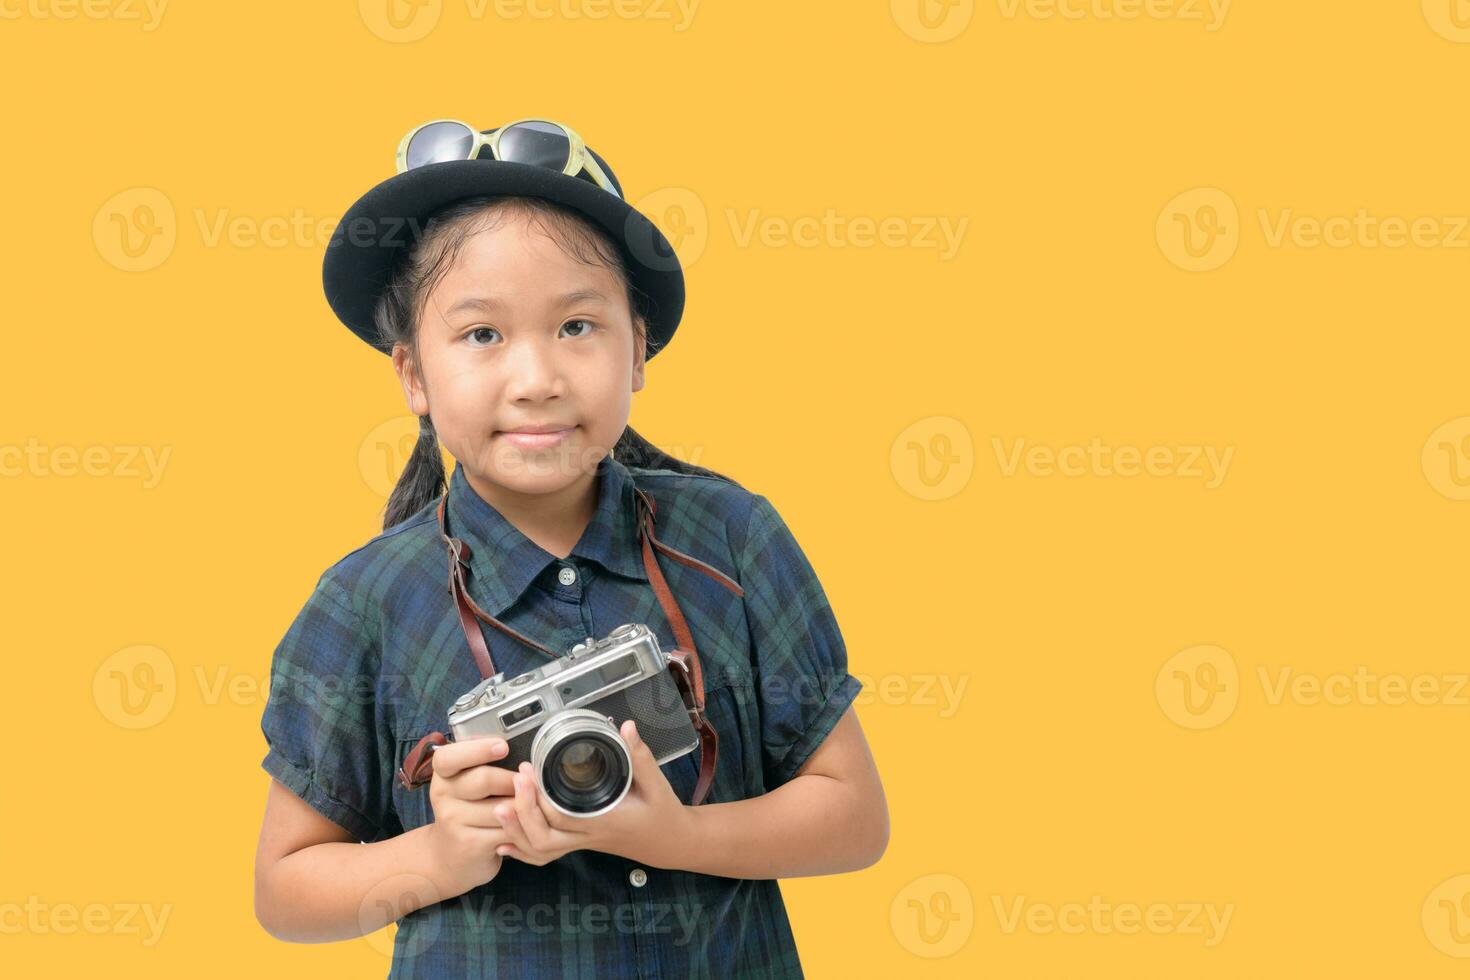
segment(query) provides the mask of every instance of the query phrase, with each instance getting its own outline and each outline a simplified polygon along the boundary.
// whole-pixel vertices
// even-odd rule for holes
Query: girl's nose
[[[540,400],[561,394],[562,381],[552,346],[535,340],[524,340],[512,346],[506,365],[510,379],[507,386],[507,393],[513,400]]]

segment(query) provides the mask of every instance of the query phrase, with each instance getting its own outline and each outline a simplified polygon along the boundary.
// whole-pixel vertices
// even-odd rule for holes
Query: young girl
[[[422,435],[388,504],[382,533],[327,568],[273,655],[271,695],[262,720],[271,784],[256,861],[256,917],[272,935],[294,942],[322,942],[359,936],[398,921],[390,977],[801,977],[801,967],[776,878],[854,871],[873,864],[887,847],[887,811],[880,781],[851,704],[861,685],[847,671],[845,645],[816,574],[771,502],[721,475],[663,454],[627,426],[632,394],[645,386],[645,363],[669,342],[683,309],[683,276],[672,250],[652,222],[625,203],[613,171],[566,126],[538,119],[480,132],[444,119],[414,129],[400,146],[398,175],[370,190],[348,211],[328,249],[323,279],[332,309],[361,338],[389,355]],[[515,678],[625,624],[644,624],[656,635],[702,734],[700,749],[659,764],[631,717],[616,730],[631,757],[632,787],[600,816],[571,816],[550,803],[529,763],[509,769],[505,738],[444,739],[447,708],[492,672]],[[446,485],[440,442],[457,462]]]

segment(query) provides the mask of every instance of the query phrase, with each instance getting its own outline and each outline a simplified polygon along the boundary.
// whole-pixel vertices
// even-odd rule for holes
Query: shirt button
[[[641,868],[635,868],[630,872],[629,879],[631,883],[634,887],[643,887],[647,881],[647,874],[645,870]]]
[[[565,586],[571,586],[576,580],[576,571],[571,567],[562,567],[558,575],[558,579],[561,584]]]

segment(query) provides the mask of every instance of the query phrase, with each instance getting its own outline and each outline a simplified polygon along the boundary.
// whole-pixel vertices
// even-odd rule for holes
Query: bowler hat
[[[396,174],[367,191],[349,208],[334,231],[326,249],[323,267],[323,288],[333,312],[356,335],[385,354],[392,349],[378,336],[373,309],[399,257],[421,237],[432,214],[459,199],[484,195],[514,195],[541,198],[572,209],[609,234],[623,254],[632,284],[648,298],[646,360],[670,341],[681,318],[685,297],[682,268],[672,247],[656,224],[622,199],[622,186],[604,158],[587,148],[619,194],[614,196],[584,172],[574,176],[542,166],[492,159],[489,146],[481,146],[478,158],[429,163]]]

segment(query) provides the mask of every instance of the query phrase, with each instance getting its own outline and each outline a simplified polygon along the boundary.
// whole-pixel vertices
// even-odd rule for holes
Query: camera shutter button
[[[647,881],[647,874],[645,870],[641,868],[635,868],[630,872],[629,879],[631,884],[635,887],[643,887]]]

